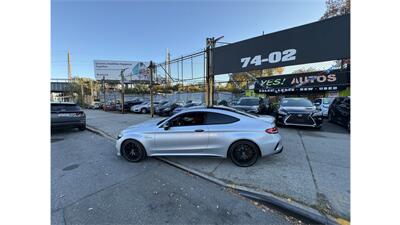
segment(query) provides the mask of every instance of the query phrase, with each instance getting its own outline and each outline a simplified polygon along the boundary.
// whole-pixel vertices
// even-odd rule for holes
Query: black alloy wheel
[[[138,162],[142,160],[146,155],[145,150],[141,143],[137,142],[139,141],[131,140],[128,140],[124,141],[121,147],[121,154],[127,161],[132,162]]]
[[[256,163],[257,160],[259,156],[259,152],[257,146],[253,143],[249,141],[238,141],[231,146],[229,150],[229,156],[233,163],[238,166],[243,167],[247,167],[251,166]]]

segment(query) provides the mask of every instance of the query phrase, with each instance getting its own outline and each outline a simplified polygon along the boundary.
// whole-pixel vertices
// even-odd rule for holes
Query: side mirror
[[[314,102],[314,105],[317,107],[321,105],[321,103],[319,102]]]
[[[169,130],[170,128],[170,124],[171,123],[167,122],[163,125],[164,130]]]

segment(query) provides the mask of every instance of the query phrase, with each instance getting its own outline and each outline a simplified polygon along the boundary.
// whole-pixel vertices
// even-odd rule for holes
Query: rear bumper
[[[72,121],[70,122],[52,122],[51,124],[51,128],[55,128],[68,127],[77,127],[86,126],[86,121]]]
[[[282,153],[283,147],[281,137],[278,132],[278,134],[269,134],[270,137],[269,138],[265,138],[265,137],[259,140],[258,141],[257,143],[260,149],[261,155],[262,157],[280,153],[281,151]]]

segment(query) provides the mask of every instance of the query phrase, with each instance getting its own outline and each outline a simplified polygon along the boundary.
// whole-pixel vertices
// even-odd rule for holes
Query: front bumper
[[[323,119],[323,114],[316,115],[310,114],[295,113],[291,113],[286,115],[278,114],[276,120],[278,124],[280,124],[290,126],[298,126],[315,127],[319,127],[322,125]]]

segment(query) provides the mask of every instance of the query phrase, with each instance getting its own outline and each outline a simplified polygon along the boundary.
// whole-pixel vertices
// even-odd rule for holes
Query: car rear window
[[[209,125],[224,124],[228,124],[233,123],[239,121],[239,119],[235,117],[219,113],[208,112],[206,117],[206,121],[205,123]]]
[[[259,99],[241,99],[240,101],[240,105],[246,105],[248,106],[259,105]]]
[[[75,104],[51,104],[51,111],[74,111],[81,110],[79,106]]]

